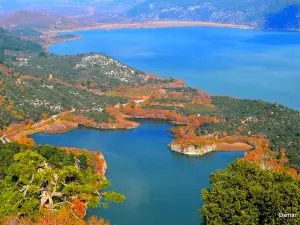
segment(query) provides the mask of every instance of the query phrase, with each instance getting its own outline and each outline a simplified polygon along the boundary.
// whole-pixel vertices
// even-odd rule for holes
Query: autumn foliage
[[[41,117],[42,117],[42,120],[45,120],[49,118],[49,115],[47,113],[43,113]]]
[[[259,165],[263,168],[266,169],[285,172],[295,177],[296,177],[300,178],[300,176],[298,173],[296,169],[285,166],[285,165],[288,161],[288,160],[286,156],[286,151],[282,150],[278,153],[272,151],[267,148],[266,148],[259,146],[253,151],[249,152],[245,155],[244,159],[250,161]]]
[[[72,206],[76,215],[80,218],[83,219],[85,215],[86,209],[86,203],[83,202],[78,199],[76,199],[73,201],[73,205]]]
[[[133,101],[132,100],[129,104],[121,108],[121,112],[129,116],[137,118],[141,118],[160,119],[165,119],[173,122],[179,124],[188,124],[194,127],[198,127],[206,123],[218,123],[219,121],[218,119],[214,117],[200,116],[195,115],[187,116],[177,113],[178,112],[162,109],[144,109]]]
[[[15,224],[24,225],[110,225],[110,222],[103,219],[95,216],[91,217],[86,221],[85,220],[78,217],[71,209],[67,208],[62,209],[54,212],[44,209],[44,214],[41,218],[36,221],[32,221],[31,219],[27,218],[9,218],[4,222],[0,224],[7,225]]]
[[[31,138],[29,138],[25,136],[20,138],[19,137],[18,142],[19,144],[24,145],[28,147],[33,147],[35,144],[34,140]]]

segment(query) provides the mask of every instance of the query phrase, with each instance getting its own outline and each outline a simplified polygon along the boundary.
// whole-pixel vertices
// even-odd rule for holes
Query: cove
[[[111,203],[108,208],[101,208],[89,209],[87,216],[97,215],[111,221],[111,225],[152,225],[156,224],[163,225],[198,225],[200,222],[200,217],[197,210],[201,208],[202,203],[201,196],[201,189],[209,187],[209,177],[211,173],[224,168],[234,160],[243,156],[245,152],[217,152],[208,154],[201,157],[189,157],[179,154],[170,151],[167,146],[172,140],[171,135],[167,130],[174,125],[161,121],[140,120],[141,124],[139,128],[132,130],[124,130],[106,131],[86,128],[82,127],[69,133],[53,135],[41,134],[36,134],[31,136],[37,144],[49,144],[55,146],[73,147],[84,148],[94,151],[100,151],[103,153],[108,165],[107,177],[112,183],[111,189],[126,195],[126,201],[120,205]]]
[[[154,73],[162,77],[172,77],[185,80],[188,85],[202,89],[211,94],[226,95],[242,98],[259,99],[271,102],[275,101],[298,110],[300,109],[300,93],[298,89],[300,82],[300,32],[269,32],[258,30],[250,30],[223,28],[193,27],[184,27],[182,28],[135,29],[100,30],[80,31],[74,33],[85,37],[81,40],[59,43],[50,47],[49,52],[59,54],[73,54],[93,52],[102,52],[124,63],[147,72]]]

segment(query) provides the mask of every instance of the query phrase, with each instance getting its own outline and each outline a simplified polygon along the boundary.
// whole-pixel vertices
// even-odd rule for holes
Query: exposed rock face
[[[254,148],[252,146],[245,143],[241,143],[239,142],[231,144],[225,143],[220,143],[216,144],[206,145],[202,147],[196,147],[192,145],[186,147],[182,147],[179,143],[178,145],[174,140],[169,146],[171,150],[182,154],[193,156],[199,156],[215,151],[248,151]]]
[[[215,151],[217,147],[216,144],[208,145],[204,146],[200,148],[198,148],[194,146],[190,146],[183,148],[182,147],[182,146],[173,142],[169,145],[169,146],[171,150],[182,154],[193,156],[200,156],[208,153],[211,152]]]

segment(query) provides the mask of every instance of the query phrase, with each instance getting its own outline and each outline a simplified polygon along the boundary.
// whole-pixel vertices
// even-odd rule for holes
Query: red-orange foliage
[[[44,209],[44,216],[36,221],[33,221],[27,218],[18,218],[20,219],[13,218],[9,218],[4,222],[1,224],[6,225],[18,224],[23,225],[110,225],[109,221],[105,221],[104,219],[100,219],[95,216],[89,218],[87,222],[84,221],[84,219],[81,219],[73,213],[73,211],[69,208],[63,208],[58,211],[52,212],[48,210]]]
[[[18,139],[18,143],[24,145],[28,147],[33,147],[35,144],[34,140],[31,138],[29,138],[25,136],[26,137],[22,137]]]
[[[105,220],[101,218],[102,219],[99,219],[95,216],[92,217],[88,220],[87,225],[110,225],[110,222],[106,221]]]
[[[202,116],[192,115],[188,117],[173,111],[161,109],[144,109],[139,106],[133,101],[132,101],[126,106],[122,107],[122,112],[130,116],[140,118],[161,119],[165,119],[174,122],[178,124],[189,124],[189,125],[194,127],[198,127],[206,123],[218,123],[219,121],[217,118],[213,117]]]
[[[286,154],[282,149],[280,152],[280,157],[281,158],[277,159],[277,154],[274,152],[265,147],[266,146],[265,142],[267,141],[260,139],[260,141],[258,147],[254,150],[246,154],[244,158],[246,160],[248,160],[261,166],[262,168],[285,172],[293,176],[300,178],[300,176],[297,172],[296,169],[288,167],[284,165],[289,160],[286,158]]]
[[[72,206],[76,215],[80,218],[83,219],[85,215],[86,209],[86,203],[83,202],[78,199],[76,199],[73,201],[73,205]]]
[[[120,91],[121,89],[121,91],[125,89],[125,85],[124,84],[120,84],[119,89]]]
[[[96,155],[95,159],[94,157],[94,162],[93,162],[95,166],[95,169],[96,173],[101,174],[101,176],[105,176],[105,174],[107,167],[106,162],[103,156],[100,152],[97,152]]]

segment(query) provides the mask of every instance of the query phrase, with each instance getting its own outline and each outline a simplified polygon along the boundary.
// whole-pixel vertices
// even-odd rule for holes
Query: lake
[[[205,90],[212,94],[227,95],[243,98],[260,99],[271,102],[278,102],[298,110],[300,109],[300,93],[298,89],[300,82],[300,33],[292,32],[267,32],[256,30],[198,27],[190,28],[130,29],[78,31],[74,34],[85,36],[83,40],[60,43],[50,47],[50,52],[58,54],[73,54],[93,52],[102,52],[133,67],[164,77],[173,77],[185,80],[188,85]],[[51,135],[39,134],[33,136],[35,143],[84,148],[102,151],[108,163],[108,172],[107,176],[112,182],[112,189],[126,195],[126,200],[122,205],[111,204],[108,209],[97,208],[88,210],[88,216],[97,215],[111,220],[112,224],[123,225],[151,225],[156,224],[169,225],[196,225],[200,224],[200,218],[197,210],[201,208],[201,189],[209,186],[209,177],[211,173],[224,168],[236,159],[243,156],[244,152],[222,152],[212,153],[198,158],[188,157],[171,152],[167,147],[171,140],[170,133],[166,130],[173,126],[167,123],[145,120],[138,129],[127,131],[103,131],[81,128],[67,134],[59,135]]]
[[[209,187],[209,177],[211,173],[224,168],[230,163],[244,155],[244,152],[217,152],[208,154],[201,157],[187,157],[170,151],[167,146],[172,140],[171,135],[167,130],[174,125],[161,121],[156,121],[142,120],[141,127],[133,130],[104,131],[85,128],[81,128],[66,134],[50,135],[42,134],[38,134],[31,136],[37,144],[50,144],[56,146],[86,148],[90,150],[101,151],[104,155],[108,165],[107,177],[112,183],[111,189],[121,193],[127,196],[125,202],[119,205],[112,202],[107,209],[102,208],[88,209],[88,216],[97,215],[110,220],[112,225],[152,225],[156,224],[163,225],[199,225],[200,221],[200,217],[198,211],[201,207],[202,203],[201,196],[201,189]]]
[[[184,79],[188,85],[200,88],[212,94],[227,95],[243,98],[260,99],[272,102],[276,101],[280,103],[298,110],[300,109],[300,93],[298,89],[300,82],[300,32],[269,32],[257,30],[250,30],[223,28],[196,27],[194,28],[177,28],[143,29],[96,30],[75,32],[75,34],[82,35],[85,39],[57,44],[49,48],[50,52],[60,54],[72,54],[94,52],[101,52],[113,57],[133,67],[165,77],[172,77]]]

